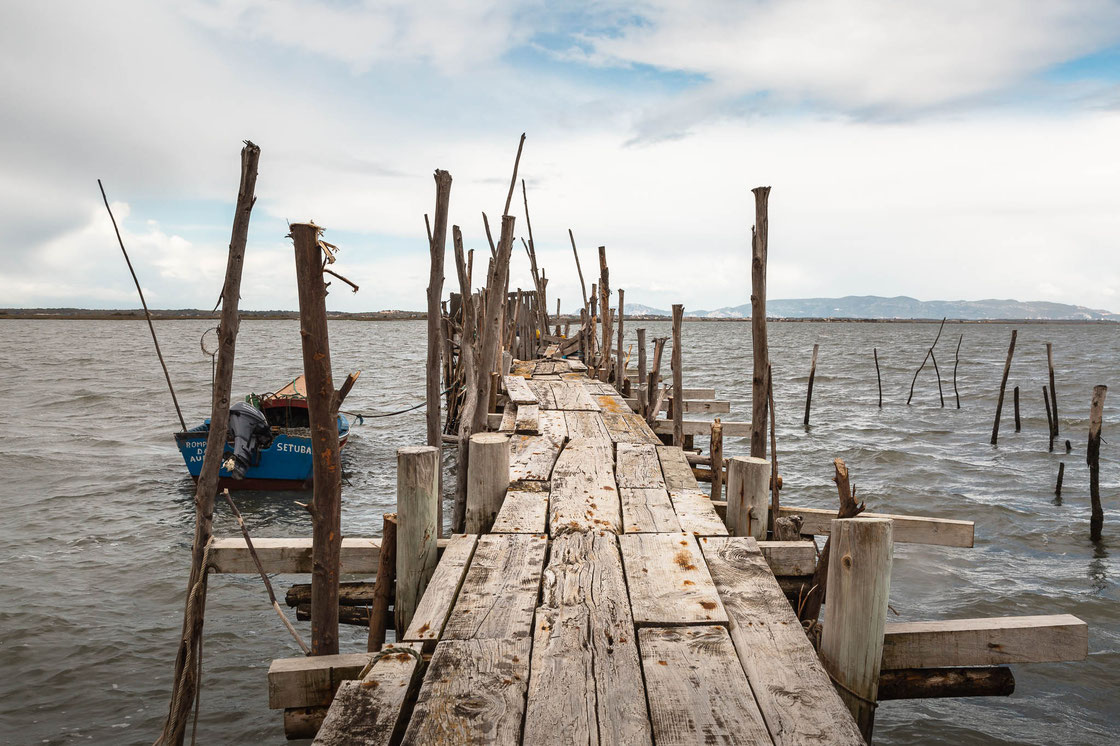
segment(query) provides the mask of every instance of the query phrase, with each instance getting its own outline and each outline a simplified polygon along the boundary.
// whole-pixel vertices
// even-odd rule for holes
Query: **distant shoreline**
[[[108,320],[129,321],[144,320],[143,309],[73,309],[69,308],[15,309],[0,309],[0,320]],[[863,318],[841,317],[767,317],[770,322],[831,323],[941,323],[941,318]],[[329,320],[384,321],[401,321],[426,320],[426,312],[387,310],[374,312],[328,312]],[[1106,319],[1009,319],[948,319],[948,322],[962,324],[1098,324],[1107,325],[1120,323]],[[154,320],[218,320],[218,313],[196,309],[167,310],[153,309],[151,313]],[[299,314],[295,311],[241,311],[241,317],[246,320],[298,320]],[[683,320],[690,323],[749,322],[751,318],[702,318],[685,316]],[[626,321],[671,321],[671,317],[656,315],[627,315]],[[579,324],[579,316],[563,315],[552,322]]]

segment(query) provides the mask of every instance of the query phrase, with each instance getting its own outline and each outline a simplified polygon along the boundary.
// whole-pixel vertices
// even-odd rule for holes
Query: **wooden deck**
[[[516,363],[505,385],[510,399],[501,427],[511,435],[510,487],[491,534],[452,537],[402,642],[432,655],[421,681],[412,655],[400,652],[379,659],[363,679],[336,697],[316,743],[386,744],[403,737],[403,743],[768,744],[860,744],[860,732],[825,672],[754,538],[730,537],[680,450],[665,445],[612,387],[590,379],[561,360]],[[416,685],[419,691],[410,712],[402,692]]]

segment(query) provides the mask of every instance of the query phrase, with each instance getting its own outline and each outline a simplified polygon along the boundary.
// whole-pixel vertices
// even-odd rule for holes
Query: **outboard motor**
[[[230,472],[234,479],[242,479],[247,469],[258,462],[260,451],[269,447],[272,441],[272,432],[266,417],[257,409],[245,402],[237,402],[230,408],[229,429],[234,438],[232,458],[227,459],[224,465]]]

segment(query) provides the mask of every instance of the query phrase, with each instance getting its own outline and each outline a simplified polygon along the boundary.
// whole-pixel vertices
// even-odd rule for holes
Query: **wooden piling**
[[[734,536],[752,536],[757,540],[765,540],[769,510],[769,489],[771,478],[770,460],[760,458],[736,457],[727,460],[727,504],[726,523],[729,533]],[[713,480],[716,470],[713,465]]]
[[[712,424],[710,434],[710,445],[709,450],[712,479],[711,484],[710,499],[719,501],[723,499],[723,433],[721,419],[717,417]]]
[[[383,517],[383,529],[373,599],[370,608],[367,642],[367,652],[378,652],[385,641],[388,612],[395,584],[397,560],[396,556],[397,514],[387,512]]]
[[[436,188],[436,203],[430,243],[430,274],[427,292],[427,344],[426,395],[426,425],[427,445],[440,448],[442,441],[440,394],[441,390],[440,373],[445,338],[440,309],[444,278],[449,201],[452,179],[450,173],[444,170],[435,170],[434,177]],[[442,533],[442,500],[440,500],[437,527]]]
[[[767,453],[766,434],[768,407],[767,395],[768,391],[769,358],[766,319],[766,271],[768,247],[768,199],[771,187],[758,187],[752,190],[755,197],[755,225],[752,231],[752,339],[753,361],[752,388],[752,415],[750,455],[756,458],[765,458]]]
[[[338,590],[341,544],[341,474],[335,388],[333,384],[325,302],[326,289],[323,277],[323,253],[318,239],[323,229],[312,223],[298,223],[290,225],[290,234],[293,240],[300,311],[300,329],[312,443],[313,473],[313,497],[307,508],[312,516],[313,552],[311,630],[313,656],[338,654]]]
[[[440,448],[428,446],[414,446],[397,449],[397,523],[395,625],[398,638],[408,626],[437,564],[437,523],[439,495]]]
[[[1015,386],[1013,390],[1013,404],[1014,410],[1015,432],[1021,432],[1020,405],[1020,386]]]
[[[1053,445],[1054,441],[1053,434],[1053,423],[1051,406],[1049,393],[1047,385],[1043,385],[1043,390],[1044,402],[1048,425],[1049,448],[1049,452],[1053,452]]]
[[[878,407],[882,408],[882,392],[880,368],[877,356],[877,348],[873,348],[873,352],[877,377],[878,391]]]
[[[814,344],[807,389],[807,393],[804,417],[803,423],[806,428],[810,423],[810,412],[812,395],[815,376],[815,372],[819,348],[819,344]]]
[[[834,545],[828,568],[829,597],[827,622],[822,633],[820,654],[822,662],[836,684],[839,695],[849,707],[866,741],[871,743],[881,665],[893,551],[892,522],[888,519],[859,518],[832,520],[830,537]]]
[[[1004,400],[1006,386],[1009,375],[1015,344],[1017,334],[1017,330],[1013,330],[1001,382],[997,404],[997,408],[990,442],[993,446],[997,444],[1001,413]]]
[[[1061,498],[1061,494],[1064,477],[1065,463],[1060,461],[1056,482],[1055,491],[1055,497],[1059,499]]]
[[[182,628],[176,657],[172,698],[167,718],[157,744],[181,744],[197,690],[198,659],[201,655],[201,639],[205,609],[206,571],[204,558],[212,536],[212,524],[217,487],[227,434],[236,342],[239,325],[240,288],[251,212],[254,204],[260,148],[247,140],[241,152],[241,173],[222,294],[222,308],[218,334],[219,342],[215,368],[210,429],[200,474],[195,490],[195,529],[192,547],[192,562]]]
[[[609,270],[607,263],[605,246],[599,246],[600,280],[598,284],[600,303],[600,320],[602,332],[601,354],[602,358],[602,367],[599,373],[599,380],[606,382],[610,380],[611,362],[611,340]]]
[[[625,377],[626,361],[623,353],[624,331],[624,290],[620,288],[618,292],[617,321],[617,339],[616,362],[617,368],[615,382],[616,387],[621,393],[625,385],[626,375]]]
[[[647,415],[648,390],[647,385],[646,330],[640,327],[637,331],[638,357],[638,413],[643,417]]]
[[[959,337],[955,354],[955,358],[953,372],[953,386],[957,409],[961,409],[959,393],[957,385],[957,372],[959,364],[959,355],[961,344],[963,341],[963,332]]]
[[[489,533],[510,483],[509,472],[509,435],[502,433],[476,433],[470,437],[470,451],[467,482],[466,533]]]
[[[1047,342],[1046,347],[1048,368],[1050,397],[1053,417],[1051,425],[1052,431],[1052,439],[1057,439],[1060,433],[1057,398],[1052,350],[1052,343]]]
[[[682,352],[681,348],[682,340],[683,304],[672,304],[672,329],[673,345],[671,362],[673,381],[673,402],[672,411],[673,433],[673,445],[680,447],[684,443],[683,422],[683,415],[684,407],[683,398],[682,361]]]
[[[1098,385],[1094,387],[1091,402],[1089,431],[1087,453],[1087,463],[1090,475],[1091,518],[1090,525],[1090,539],[1095,542],[1101,540],[1103,525],[1103,511],[1100,498],[1099,479],[1099,457],[1104,403],[1108,386]]]

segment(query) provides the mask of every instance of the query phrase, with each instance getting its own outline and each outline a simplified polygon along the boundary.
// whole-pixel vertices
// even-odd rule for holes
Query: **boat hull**
[[[311,488],[313,468],[311,438],[281,432],[275,435],[269,447],[260,451],[258,462],[248,468],[243,479],[234,479],[228,470],[222,467],[219,477],[219,489],[244,490],[299,490]],[[199,477],[206,449],[209,427],[208,422],[189,431],[175,434],[175,439],[191,477],[196,481]],[[349,432],[349,422],[345,416],[339,415],[338,419],[340,447],[345,445]],[[225,454],[232,455],[232,445],[226,443]]]

